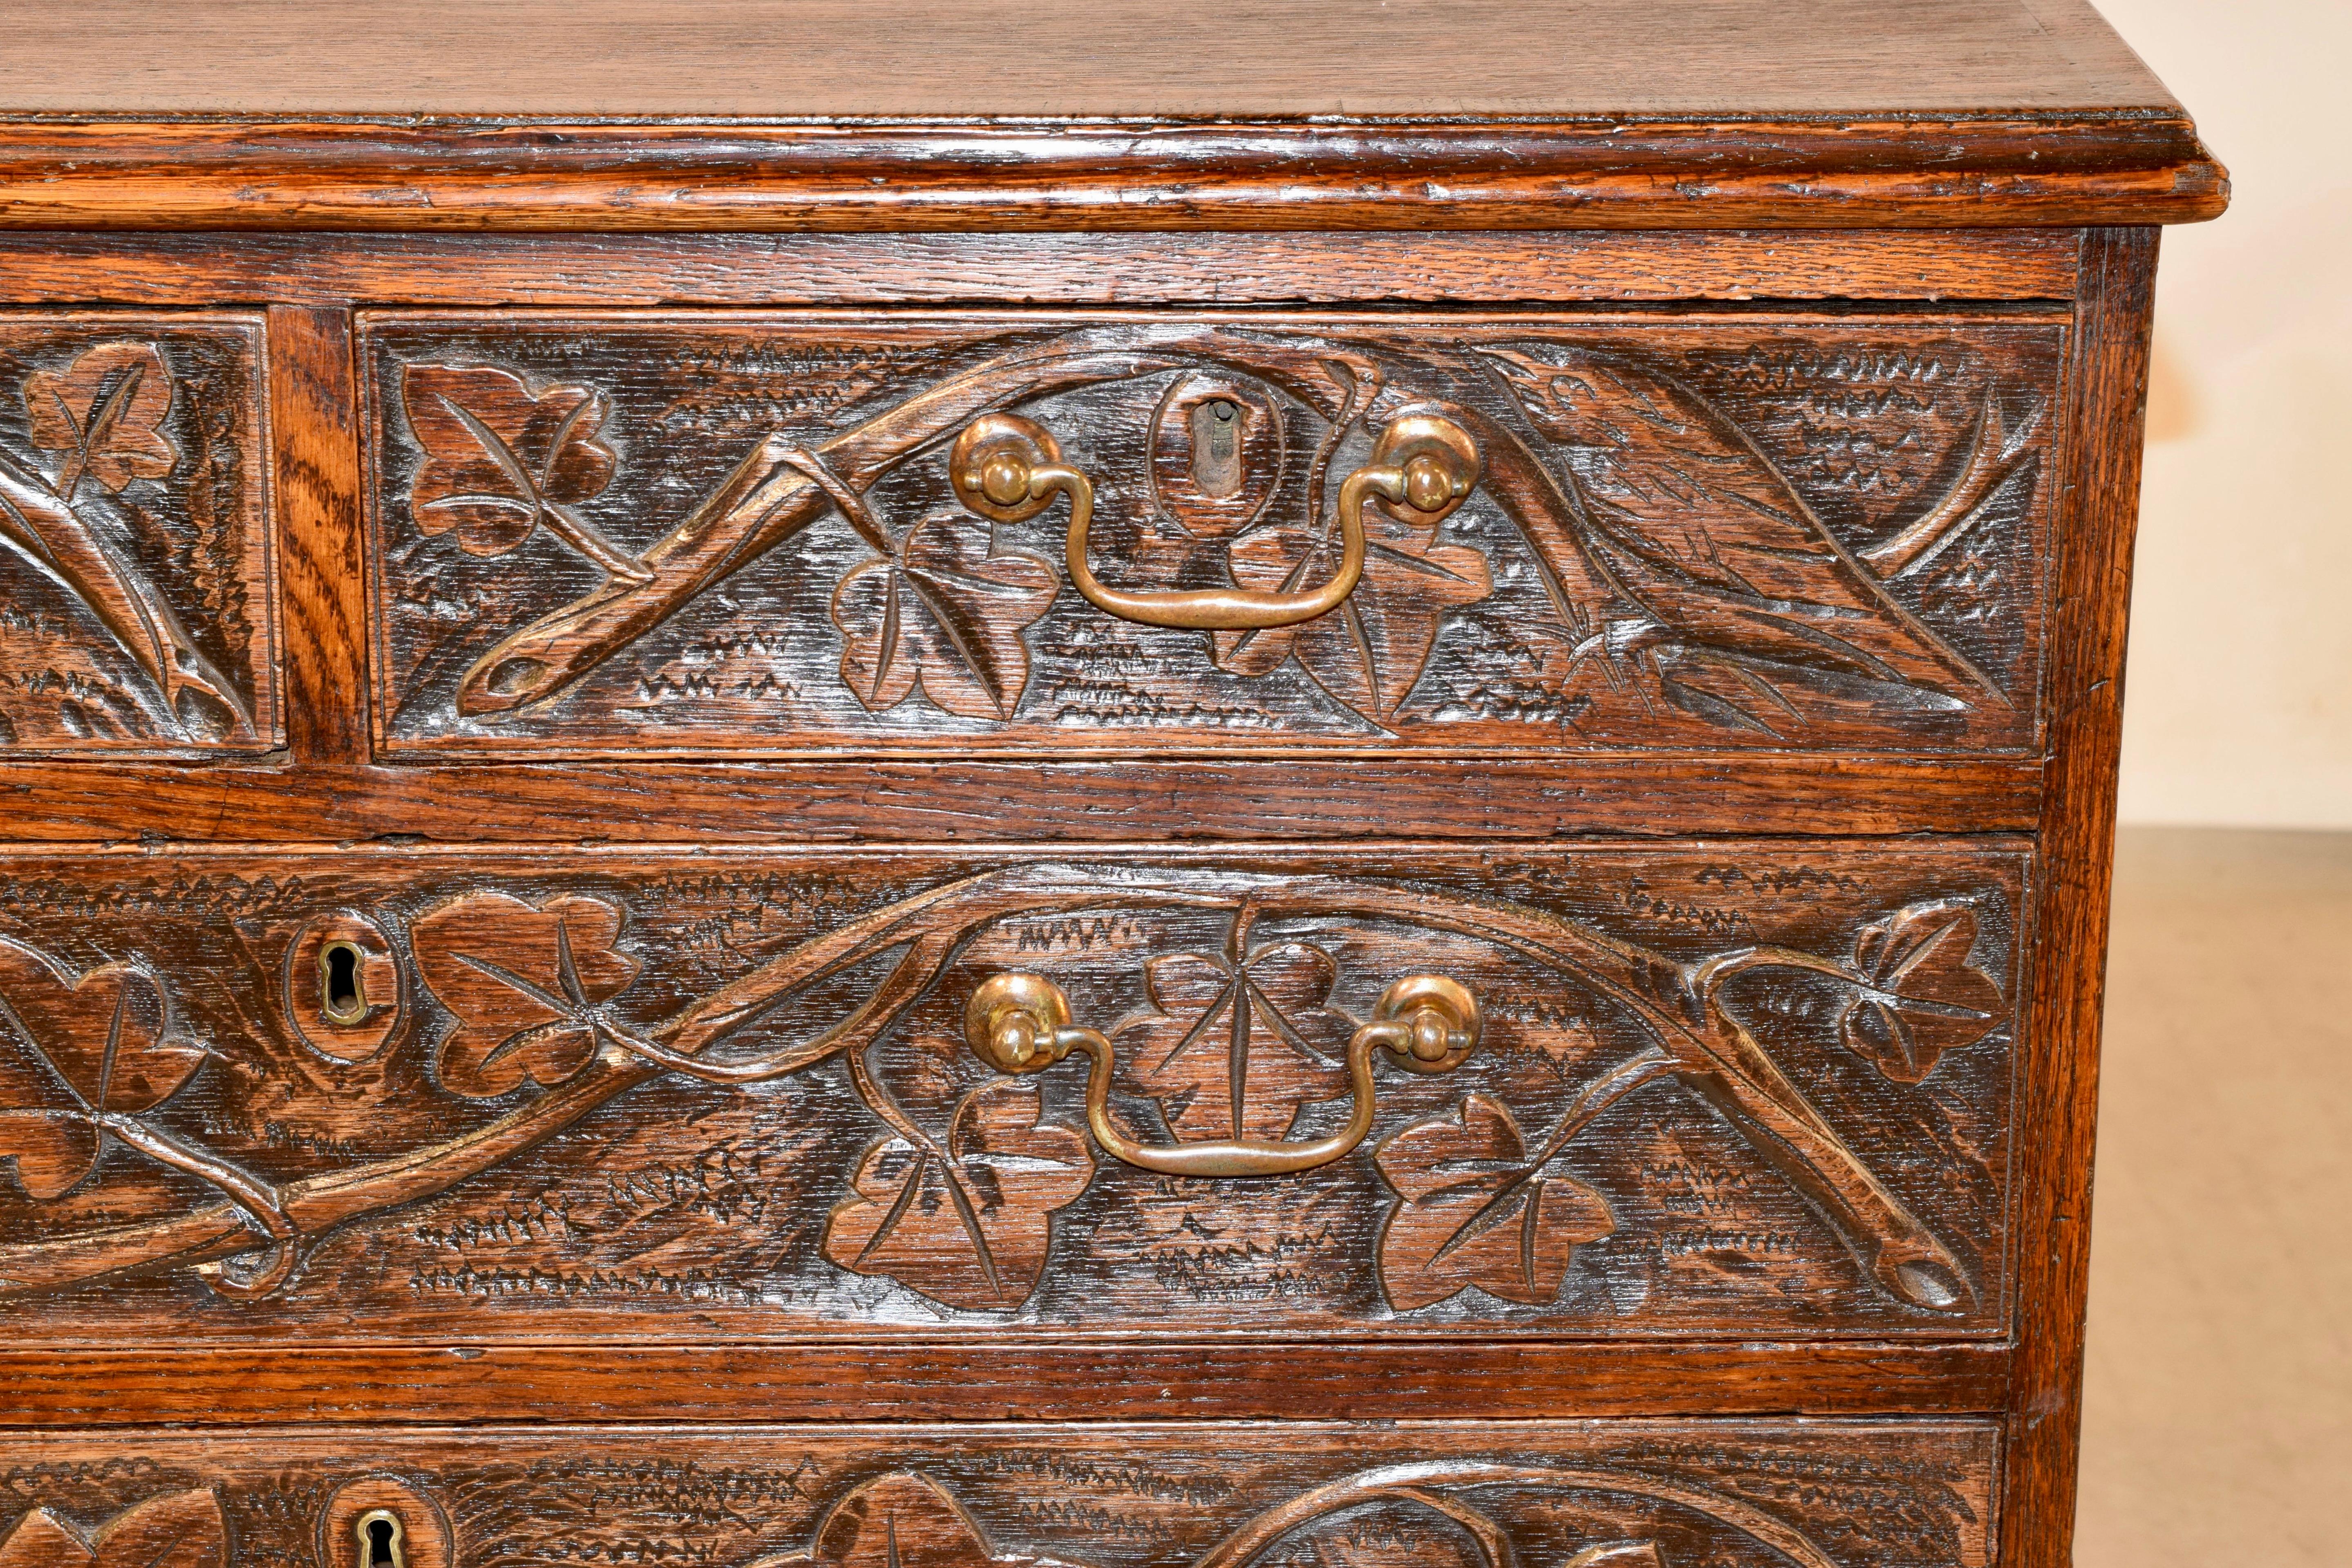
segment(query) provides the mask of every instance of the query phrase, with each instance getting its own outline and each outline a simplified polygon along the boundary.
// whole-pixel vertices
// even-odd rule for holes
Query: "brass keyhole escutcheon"
[[[1242,450],[1244,416],[1240,405],[1227,398],[1216,398],[1197,405],[1191,414],[1194,484],[1204,496],[1221,500],[1238,494],[1244,486]]]
[[[352,1026],[364,1021],[370,1011],[364,979],[366,954],[351,940],[334,940],[322,944],[318,956],[321,1015],[327,1022],[339,1026]]]
[[[360,1515],[352,1526],[360,1546],[356,1568],[406,1568],[404,1551],[404,1529],[398,1515],[389,1509],[375,1509]]]

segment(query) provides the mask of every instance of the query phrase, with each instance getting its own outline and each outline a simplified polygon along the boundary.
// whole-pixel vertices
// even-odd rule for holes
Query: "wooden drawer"
[[[867,1427],[342,1429],[11,1437],[6,1492],[0,1494],[0,1563],[10,1568],[83,1568],[135,1558],[218,1568],[294,1562],[362,1568],[362,1532],[395,1522],[405,1564],[690,1562],[720,1567],[975,1568],[1412,1564],[1426,1568],[1505,1568],[1517,1561],[1624,1568],[1696,1563],[1743,1568],[1980,1568],[1992,1559],[1997,1425],[1984,1421],[1684,1421],[1570,1423]]]
[[[280,739],[268,531],[266,525],[262,317],[250,312],[0,311],[0,754],[188,752],[212,757],[267,752]]]
[[[2010,1224],[2028,856],[2015,842],[1192,852],[1139,848],[1081,860],[951,852],[229,850],[15,852],[0,863],[0,1092],[1,1320],[16,1343],[168,1346],[276,1342],[687,1342],[1022,1328],[1024,1342],[1143,1333],[1479,1340],[1996,1338],[2011,1321]],[[1024,1065],[1022,1031],[1055,994],[1068,1008]]]
[[[1406,755],[1702,749],[2032,754],[2039,746],[2054,440],[2068,313],[2057,306],[1971,311],[1383,314],[361,312],[362,379],[369,407],[377,747],[401,758],[1212,753],[1349,752]],[[1086,585],[1066,552],[1080,487],[1013,489],[1003,504],[953,481],[1005,442],[1081,475],[1089,491]],[[1362,575],[1335,610],[1297,619],[1350,569],[1343,512],[1363,519]],[[1412,468],[1423,506],[1390,498]]]

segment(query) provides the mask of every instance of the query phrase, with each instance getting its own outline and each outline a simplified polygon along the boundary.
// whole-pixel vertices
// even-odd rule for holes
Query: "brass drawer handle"
[[[950,473],[958,498],[977,514],[1000,521],[1024,521],[1041,513],[1057,491],[1069,496],[1072,510],[1066,556],[1069,574],[1084,598],[1110,614],[1138,623],[1181,629],[1244,630],[1273,628],[1311,620],[1337,608],[1354,591],[1361,577],[1366,550],[1362,511],[1375,495],[1424,526],[1443,520],[1475,486],[1482,466],[1475,444],[1461,426],[1436,415],[1402,415],[1381,430],[1369,465],[1349,474],[1340,486],[1337,508],[1343,553],[1337,572],[1318,589],[1293,592],[1221,589],[1132,592],[1111,587],[1094,575],[1087,555],[1094,501],[1093,485],[1084,474],[1061,463],[1058,443],[1042,426],[1016,415],[991,414],[975,420],[961,433],[950,454]]]
[[[1371,1053],[1377,1048],[1394,1065],[1422,1073],[1448,1073],[1469,1057],[1480,1035],[1480,1012],[1474,995],[1457,982],[1437,975],[1412,975],[1389,984],[1375,1004],[1373,1018],[1352,1031],[1344,1059],[1353,1096],[1350,1120],[1339,1132],[1313,1141],[1244,1140],[1148,1146],[1125,1135],[1108,1114],[1116,1047],[1100,1031],[1075,1025],[1062,988],[1036,974],[1005,972],[978,986],[965,1008],[965,1037],[977,1056],[1001,1072],[1018,1075],[1045,1070],[1076,1049],[1091,1058],[1086,1100],[1087,1128],[1104,1151],[1129,1164],[1163,1174],[1221,1177],[1288,1174],[1331,1163],[1352,1151],[1370,1131],[1375,1110]]]

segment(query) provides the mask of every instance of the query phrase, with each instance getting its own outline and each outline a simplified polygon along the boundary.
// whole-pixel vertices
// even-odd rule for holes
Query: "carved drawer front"
[[[1888,752],[2028,752],[2036,747],[2062,316],[2016,314],[1333,317],[958,314],[648,317],[384,311],[362,318],[371,412],[379,743],[406,756],[1067,752],[1313,748],[1401,752],[1795,746]]]
[[[1150,850],[1088,861],[927,853],[314,851],[9,856],[0,871],[0,1321],[17,1342],[237,1343],[262,1333],[339,1340],[750,1338],[1022,1322],[1025,1337],[1202,1330],[1433,1336],[1990,1337],[2005,1326],[2023,849],[1984,844],[1192,855]]]
[[[278,744],[279,731],[264,477],[262,321],[254,314],[0,311],[0,758],[25,752],[261,752]]]
[[[978,1426],[365,1430],[13,1438],[5,1492],[0,1492],[0,1565],[61,1568],[162,1561],[204,1568],[301,1563],[326,1568],[497,1563],[528,1568],[589,1562],[691,1562],[720,1568],[1507,1568],[1516,1562],[1625,1568],[1704,1563],[1737,1568],[1978,1568],[1992,1557],[1996,1425],[1980,1421],[1681,1421],[1362,1425],[1334,1424],[1103,1427],[1004,1424]]]

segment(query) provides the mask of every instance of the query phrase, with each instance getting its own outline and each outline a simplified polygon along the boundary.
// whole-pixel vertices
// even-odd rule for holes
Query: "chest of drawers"
[[[42,2],[0,79],[0,1566],[903,1565],[2053,1568],[2067,1560],[2118,684],[2157,225],[2213,216],[2227,189],[2182,112],[2086,7],[2069,3],[1013,5],[222,5],[180,14]]]

